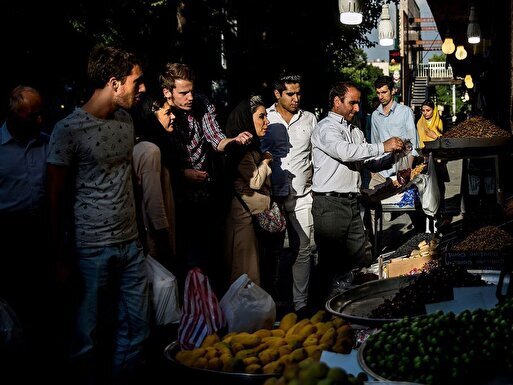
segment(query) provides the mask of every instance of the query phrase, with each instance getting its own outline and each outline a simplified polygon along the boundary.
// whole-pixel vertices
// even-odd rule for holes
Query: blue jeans
[[[98,362],[98,352],[105,347],[113,354],[112,368],[114,373],[119,372],[121,367],[126,368],[137,361],[141,353],[143,345],[149,335],[149,296],[147,274],[144,253],[142,247],[138,241],[134,240],[118,244],[101,247],[77,248],[78,267],[83,283],[83,296],[79,305],[74,334],[74,339],[71,354],[73,359],[89,362],[94,366],[94,362]]]

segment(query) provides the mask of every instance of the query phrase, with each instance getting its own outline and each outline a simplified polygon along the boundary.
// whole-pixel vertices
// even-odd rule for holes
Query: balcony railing
[[[446,62],[429,62],[427,63],[421,63],[417,65],[416,76],[420,77],[439,78],[453,78],[453,73],[451,65],[446,65]]]

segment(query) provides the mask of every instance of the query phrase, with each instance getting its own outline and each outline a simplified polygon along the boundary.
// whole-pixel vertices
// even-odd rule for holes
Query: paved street
[[[390,215],[390,213],[385,213],[383,224],[383,230],[381,243],[383,252],[391,251],[395,249],[410,238],[416,233],[411,226],[411,221],[409,216],[405,214],[400,215],[396,217]],[[450,181],[445,183],[446,190],[445,195],[445,211],[452,216],[452,222],[456,222],[462,219],[461,212],[461,198],[460,194],[461,186],[462,162],[461,158],[460,160],[448,161],[447,168],[449,172]]]

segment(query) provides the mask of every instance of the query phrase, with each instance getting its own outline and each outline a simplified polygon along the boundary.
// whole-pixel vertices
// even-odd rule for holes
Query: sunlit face
[[[267,118],[267,114],[266,110],[264,106],[258,106],[256,110],[253,114],[253,120],[255,128],[256,133],[258,137],[264,137],[268,127],[269,121]]]
[[[334,112],[344,117],[344,119],[350,122],[354,119],[355,114],[359,112],[360,98],[361,94],[359,90],[353,87],[349,87],[345,95],[342,100],[339,96],[334,98]]]
[[[389,89],[388,85],[385,85],[380,88],[377,89],[376,92],[378,98],[382,106],[386,106],[390,103],[392,102],[393,91]]]
[[[425,105],[423,106],[422,107],[422,114],[424,117],[424,118],[428,120],[432,118],[434,109],[429,106]]]
[[[155,113],[159,121],[163,127],[167,132],[173,132],[174,128],[174,124],[175,116],[172,111],[170,106],[169,103],[165,102],[163,106],[158,110]]]
[[[193,99],[193,90],[194,92],[193,82],[189,80],[177,79],[175,82],[175,87],[171,90],[165,88],[163,91],[167,101],[169,105],[179,109],[189,111],[192,109]]]
[[[135,65],[132,70],[130,74],[126,78],[124,82],[118,81],[117,86],[115,89],[116,95],[116,102],[118,106],[123,108],[128,109],[132,108],[135,104],[139,102],[141,96],[146,90],[143,78],[143,73],[142,69],[139,65]]]
[[[293,83],[289,84],[285,84],[285,90],[281,94],[275,89],[275,96],[277,99],[277,103],[284,109],[289,112],[293,114],[298,111],[301,97],[301,87],[299,83]]]

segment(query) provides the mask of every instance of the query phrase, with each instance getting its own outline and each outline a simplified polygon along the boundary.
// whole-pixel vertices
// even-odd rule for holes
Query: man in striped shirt
[[[182,283],[188,270],[193,267],[207,268],[218,265],[213,259],[214,241],[217,208],[221,202],[215,202],[213,198],[214,188],[212,170],[213,165],[212,152],[224,152],[228,147],[248,144],[252,139],[250,132],[243,132],[234,138],[227,138],[220,128],[217,120],[215,106],[204,96],[194,92],[194,73],[188,65],[181,63],[168,63],[158,79],[164,96],[172,108],[176,118],[173,135],[175,167],[173,171],[173,187],[176,199],[177,253],[180,259],[181,269],[177,275]]]

